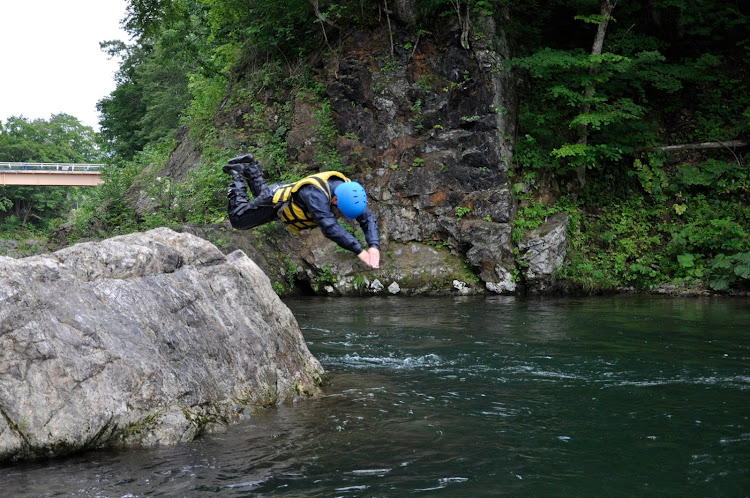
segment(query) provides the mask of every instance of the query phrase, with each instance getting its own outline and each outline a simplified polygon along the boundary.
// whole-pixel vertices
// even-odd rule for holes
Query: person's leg
[[[239,215],[248,210],[250,205],[250,200],[247,194],[247,186],[242,176],[235,172],[231,172],[232,178],[229,185],[229,189],[227,193],[228,203],[228,213],[230,217]]]
[[[267,223],[276,219],[277,215],[270,195],[260,195],[251,202],[248,197],[247,192],[247,187],[242,175],[232,171],[232,177],[229,190],[227,194],[228,200],[228,211],[230,222],[233,228],[244,230]],[[265,190],[270,193],[269,189],[266,186]]]
[[[239,156],[229,160],[227,165],[223,166],[223,171],[228,174],[240,173],[247,181],[254,196],[257,198],[264,194],[267,188],[263,173],[258,163],[252,154],[248,154],[243,156]]]

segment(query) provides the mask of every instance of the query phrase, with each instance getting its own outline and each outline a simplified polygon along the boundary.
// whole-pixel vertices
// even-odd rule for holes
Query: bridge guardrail
[[[68,163],[37,163],[15,162],[0,162],[0,171],[58,171],[98,171],[106,165],[103,164]]]

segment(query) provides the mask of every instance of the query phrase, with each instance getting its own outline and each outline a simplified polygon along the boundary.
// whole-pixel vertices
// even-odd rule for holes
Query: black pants
[[[241,230],[246,230],[278,219],[277,212],[273,200],[273,195],[282,184],[275,184],[268,186],[263,178],[262,174],[255,174],[247,179],[255,198],[251,203],[247,194],[247,187],[243,178],[238,175],[234,176],[230,185],[230,189],[228,210],[230,222],[233,228]]]

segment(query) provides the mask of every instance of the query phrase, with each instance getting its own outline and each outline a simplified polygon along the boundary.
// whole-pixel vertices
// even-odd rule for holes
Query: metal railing
[[[67,163],[37,163],[15,162],[0,162],[0,171],[44,171],[49,172],[53,171],[64,172],[75,172],[98,171],[106,165],[102,164]]]

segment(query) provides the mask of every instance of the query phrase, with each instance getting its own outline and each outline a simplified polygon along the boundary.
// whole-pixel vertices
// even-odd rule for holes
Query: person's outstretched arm
[[[380,256],[380,246],[379,231],[375,217],[369,210],[365,210],[365,212],[356,219],[362,229],[368,245],[369,265],[373,268],[379,268]]]
[[[342,226],[338,222],[335,215],[331,209],[329,201],[326,195],[316,187],[305,185],[297,193],[301,201],[304,202],[311,215],[315,220],[324,235],[341,247],[354,253],[364,263],[369,267],[375,268],[379,268],[379,252],[376,247],[377,254],[374,260],[375,266],[372,265],[373,261],[372,254],[369,250],[365,251],[359,241],[348,231]]]

